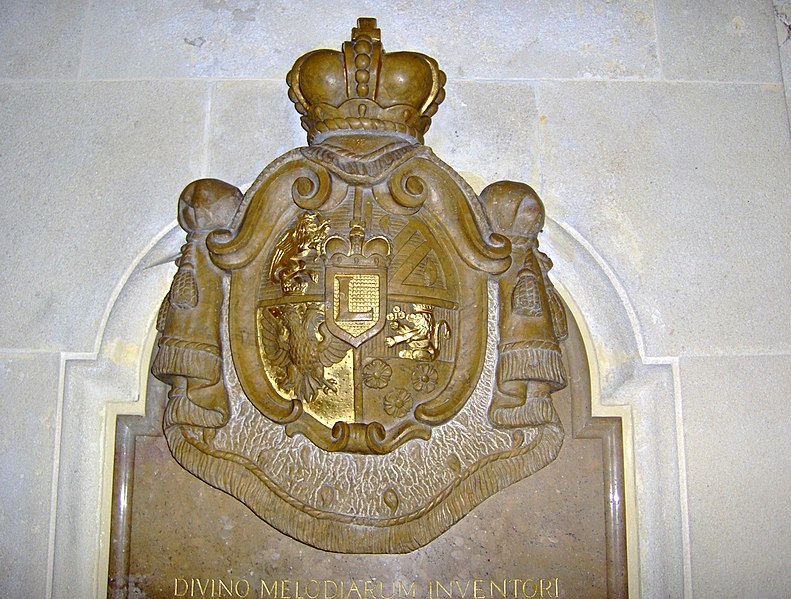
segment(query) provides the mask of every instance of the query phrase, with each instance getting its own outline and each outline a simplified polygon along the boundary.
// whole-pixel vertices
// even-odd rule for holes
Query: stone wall
[[[223,178],[245,189],[268,161],[305,140],[287,96],[284,76],[298,54],[319,47],[339,48],[358,16],[377,16],[386,50],[420,50],[435,57],[448,75],[447,94],[426,141],[478,189],[497,178],[527,181],[541,193],[550,216],[543,243],[556,261],[555,278],[589,334],[598,411],[624,414],[627,427],[632,593],[644,597],[791,596],[791,577],[786,564],[791,548],[791,463],[787,438],[791,384],[791,311],[789,301],[791,218],[789,108],[791,77],[791,3],[767,0],[552,0],[499,2],[403,1],[387,6],[365,0],[344,3],[219,0],[188,1],[6,0],[0,8],[0,146],[3,300],[0,304],[0,388],[5,417],[0,425],[0,595],[7,598],[100,596],[106,557],[109,414],[140,411],[141,374],[150,355],[152,320],[174,270],[168,261],[181,242],[174,223],[176,200],[185,183],[203,176]]]

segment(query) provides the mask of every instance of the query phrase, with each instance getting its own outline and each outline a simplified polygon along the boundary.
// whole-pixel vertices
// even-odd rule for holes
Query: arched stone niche
[[[593,436],[593,442],[612,456],[617,454],[618,437],[623,437],[623,463],[616,459],[605,468],[602,509],[611,510],[608,545],[610,553],[609,585],[614,590],[625,573],[612,564],[623,562],[617,552],[625,552],[629,596],[649,595],[656,585],[665,584],[656,573],[676,567],[681,557],[680,540],[657,534],[673,528],[666,522],[680,519],[677,491],[671,482],[652,479],[650,466],[675,455],[675,447],[661,438],[674,439],[671,366],[642,358],[639,325],[614,274],[589,244],[570,228],[549,218],[540,242],[554,260],[553,279],[579,328],[577,356],[587,356],[587,361],[570,365],[578,397],[589,398],[584,405],[571,406],[562,416],[569,441]],[[124,551],[116,551],[110,564],[111,524],[115,516],[116,532],[131,524],[127,503],[117,501],[131,492],[130,450],[134,437],[155,441],[145,449],[156,453],[157,402],[146,399],[162,392],[149,387],[148,368],[154,343],[154,317],[174,271],[168,259],[177,253],[183,236],[176,227],[169,227],[131,264],[110,305],[95,355],[70,355],[65,362],[63,385],[63,415],[55,545],[53,553],[52,596],[104,595],[108,572],[124,570]],[[242,505],[194,478],[190,483],[233,504],[263,530],[268,528]],[[466,525],[472,531],[480,517],[475,510],[440,539],[463,544],[455,528]],[[536,474],[501,493],[518,496],[538,481]],[[188,537],[175,534],[171,540],[183,551],[190,547]],[[113,517],[113,467],[119,475],[115,496],[117,511]],[[619,512],[624,514],[625,527],[612,524]],[[161,456],[172,468],[180,469],[168,455]],[[124,533],[114,534],[116,542],[124,542]],[[653,534],[653,543],[640,542]],[[116,421],[120,415],[122,422],[116,433]],[[485,504],[499,501],[500,493]],[[468,544],[473,542],[476,534],[469,534]],[[262,572],[251,573],[256,582]],[[185,571],[182,579],[194,575]]]

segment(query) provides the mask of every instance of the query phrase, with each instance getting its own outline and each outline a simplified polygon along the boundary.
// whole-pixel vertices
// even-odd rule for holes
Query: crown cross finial
[[[367,36],[376,41],[381,41],[381,35],[380,30],[377,26],[377,22],[376,18],[366,17],[360,17],[357,21],[357,26],[352,28],[352,41],[362,36]]]

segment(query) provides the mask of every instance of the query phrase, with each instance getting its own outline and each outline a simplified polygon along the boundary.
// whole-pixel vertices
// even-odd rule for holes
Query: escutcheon
[[[330,551],[370,553],[407,552],[430,542],[487,497],[546,466],[558,455],[564,435],[550,395],[567,384],[559,344],[566,335],[565,310],[549,279],[550,259],[537,248],[545,211],[529,185],[505,181],[491,184],[479,196],[423,143],[423,136],[444,95],[445,76],[432,58],[412,52],[384,53],[374,19],[360,19],[340,51],[318,50],[300,57],[287,77],[290,96],[308,133],[309,146],[292,150],[269,165],[245,194],[221,181],[206,179],[190,183],[179,200],[179,220],[187,235],[175,278],[158,316],[159,342],[152,372],[171,386],[163,423],[174,458],[196,476],[240,499],[265,521],[298,540]]]

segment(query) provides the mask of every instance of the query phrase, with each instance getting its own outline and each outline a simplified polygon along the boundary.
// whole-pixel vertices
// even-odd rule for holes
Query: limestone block
[[[788,567],[788,557],[791,552],[791,524],[787,509],[791,502],[791,456],[788,450],[788,423],[791,417],[788,398],[791,393],[791,355],[778,356],[724,356],[681,359],[681,377],[689,502],[693,590],[696,597],[791,596],[791,578]]]
[[[383,9],[380,2],[361,0],[350,3],[328,3],[282,2],[262,4],[248,0],[197,3],[186,0],[170,0],[154,3],[91,3],[90,20],[103,26],[89,29],[84,60],[84,74],[89,77],[235,77],[283,79],[298,51],[328,46],[338,48],[359,16],[378,17],[386,50],[413,49],[435,56],[451,78],[534,78],[543,77],[654,78],[658,73],[652,6],[639,0],[582,3],[569,0],[548,0],[527,4],[515,1],[458,5],[440,0],[406,1]]]
[[[549,215],[572,226],[595,247],[619,278],[636,310],[648,356],[754,350],[787,352],[791,338],[791,322],[787,317],[787,283],[791,270],[791,259],[787,251],[791,210],[787,183],[791,175],[791,154],[782,86],[776,85],[587,82],[545,83],[539,85],[541,135],[542,193]]]
[[[425,141],[438,156],[463,175],[477,191],[496,180],[511,179],[538,185],[538,116],[536,111],[534,87],[529,82],[492,82],[450,81],[446,86],[446,98],[433,120]]]
[[[58,392],[59,358],[54,354],[4,354],[0,359],[0,392],[4,414],[0,428],[0,528],[0,561],[3,565],[3,574],[0,578],[0,596],[10,599],[45,596],[47,573],[53,455],[55,438]]]
[[[655,5],[660,59],[664,76],[669,79],[729,81],[778,82],[780,75],[773,35],[773,19],[771,3],[745,0],[719,0],[715,2],[701,2],[697,0],[656,0]]]
[[[0,138],[1,167],[5,199],[0,206],[0,217],[6,228],[1,244],[3,258],[0,275],[6,283],[4,300],[0,306],[0,347],[82,350],[93,350],[97,328],[112,292],[128,265],[155,235],[174,219],[178,195],[185,184],[200,174],[203,157],[205,84],[196,82],[92,82],[32,83],[0,84],[0,123],[6,134]]]
[[[785,85],[786,97],[789,113],[791,116],[791,2],[786,2],[776,1],[774,6],[775,12],[775,19],[783,80]]]
[[[300,124],[300,117],[287,95],[287,88],[284,75],[281,81],[225,81],[215,84],[212,93],[212,104],[209,133],[209,150],[210,154],[208,175],[232,183],[245,191],[263,169],[277,157],[295,147],[307,145],[306,134]]]
[[[47,2],[38,2],[31,0],[9,0],[0,4],[0,73],[0,77],[13,78],[75,78],[78,74],[83,35],[85,8],[88,0],[51,0]]]

